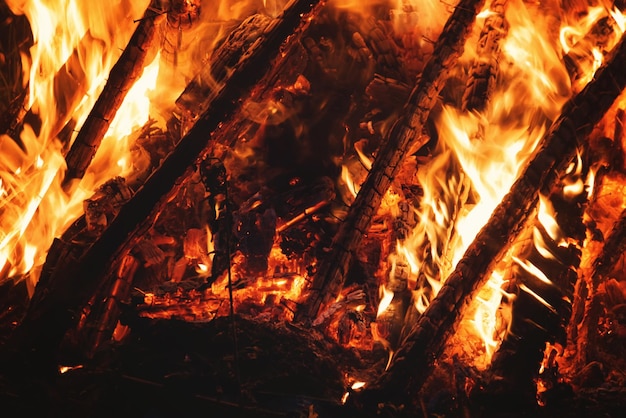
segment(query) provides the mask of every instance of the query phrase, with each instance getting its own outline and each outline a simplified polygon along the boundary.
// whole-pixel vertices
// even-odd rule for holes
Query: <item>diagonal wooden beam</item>
[[[462,53],[466,39],[470,32],[477,14],[484,4],[485,0],[461,0],[445,24],[443,31],[434,47],[434,54],[427,63],[405,106],[402,116],[393,126],[377,156],[369,173],[347,215],[341,225],[332,245],[330,254],[324,260],[314,277],[309,289],[307,298],[300,308],[296,316],[297,321],[311,321],[319,314],[321,309],[338,296],[343,286],[354,252],[369,228],[373,217],[377,211],[385,194],[393,181],[407,155],[423,146],[425,142],[422,132],[431,110],[434,106],[451,70]]]
[[[358,393],[353,400],[366,403],[395,399],[400,395],[398,388],[409,388],[416,391],[423,385],[449,337],[456,331],[461,316],[477,291],[486,281],[495,264],[502,257],[510,242],[520,231],[537,203],[539,190],[551,187],[575,155],[577,148],[614,103],[626,86],[626,37],[622,37],[605,64],[598,70],[594,78],[581,92],[566,103],[559,118],[555,121],[540,143],[533,157],[509,192],[495,210],[488,222],[478,234],[437,295],[410,331],[397,352],[387,372],[370,388]]]

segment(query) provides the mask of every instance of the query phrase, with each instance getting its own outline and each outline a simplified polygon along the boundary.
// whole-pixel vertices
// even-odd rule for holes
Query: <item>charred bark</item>
[[[211,55],[210,64],[204,67],[194,78],[176,101],[176,106],[181,115],[183,127],[183,133],[193,124],[195,120],[207,110],[212,100],[219,92],[224,80],[228,78],[228,72],[237,66],[244,53],[248,50],[258,37],[262,35],[273,19],[264,15],[256,14],[246,19],[234,30],[228,36]]]
[[[567,53],[563,59],[573,84],[590,72],[596,58],[594,51],[605,53],[607,49],[615,39],[615,27],[617,24],[611,16],[607,16],[597,21],[586,35],[575,44]]]
[[[47,138],[51,139],[60,134],[71,119],[71,114],[86,92],[86,75],[80,62],[90,44],[99,41],[92,37],[91,33],[87,32],[79,43],[63,66],[54,74],[53,90],[57,99],[56,108],[56,116],[50,126],[47,126]],[[42,128],[42,122],[37,109],[31,108],[27,110],[23,109],[18,117],[11,121],[7,134],[23,147],[20,136],[25,124],[31,126],[36,135],[40,135]]]
[[[626,72],[623,65],[626,60],[626,38],[622,37],[606,65],[599,69],[594,78],[582,91],[565,105],[560,116],[543,139],[534,156],[512,188],[495,210],[488,222],[481,230],[439,292],[402,343],[388,370],[371,389],[358,393],[357,402],[378,402],[403,397],[396,388],[405,387],[413,391],[422,386],[447,340],[457,328],[459,319],[475,293],[486,280],[487,275],[501,257],[514,237],[518,234],[538,201],[537,192],[541,189],[549,189],[572,158],[578,146],[607,111],[626,86]]]
[[[185,42],[183,38],[186,30],[192,27],[195,22],[199,19],[201,11],[201,0],[195,0],[189,1],[183,0],[168,0],[169,6],[161,43],[162,47],[163,55],[167,61],[171,63],[175,70],[180,60],[179,55],[187,50],[189,46],[188,42]]]
[[[78,179],[82,178],[96,153],[103,138],[128,92],[142,73],[147,55],[156,37],[161,11],[153,7],[153,1],[144,14],[124,51],[112,69],[104,88],[78,134],[66,156],[67,168],[64,184],[67,188],[73,179]]]
[[[464,111],[480,111],[484,110],[488,103],[491,92],[495,85],[499,68],[500,52],[500,45],[502,40],[506,35],[508,30],[508,26],[505,16],[505,12],[507,0],[494,0],[489,7],[490,13],[484,22],[484,26],[481,32],[476,52],[478,56],[475,59],[470,71],[462,101]]]
[[[600,284],[604,281],[626,249],[626,209],[621,214],[619,219],[615,224],[604,244],[601,254],[594,260],[592,273],[587,283],[588,291],[587,298],[585,302],[583,320],[579,326],[577,344],[578,342],[576,363],[581,367],[586,366],[590,361],[598,360],[597,349],[598,334],[597,329],[603,307],[598,291]]]
[[[12,347],[22,353],[27,353],[31,361],[51,366],[59,343],[65,333],[75,320],[75,314],[93,294],[108,266],[119,252],[122,245],[130,240],[134,233],[138,233],[137,228],[152,212],[165,195],[193,169],[193,165],[207,145],[213,132],[239,108],[241,98],[250,92],[262,75],[260,68],[270,68],[283,43],[297,41],[298,36],[289,36],[303,31],[324,2],[293,0],[283,12],[263,33],[249,52],[215,95],[211,105],[163,162],[125,206],[98,239],[63,272],[56,271],[51,278],[49,288],[43,284],[35,290],[41,294],[38,303],[31,304],[25,317],[12,340]],[[44,372],[43,366],[34,369]]]
[[[203,183],[208,193],[207,197],[209,213],[208,225],[213,237],[214,252],[211,277],[215,280],[224,271],[229,267],[231,250],[230,246],[230,238],[233,232],[233,221],[231,211],[234,203],[228,200],[227,179],[227,175],[225,167],[221,162],[210,159],[204,159],[200,165],[200,171]]]
[[[484,394],[478,396],[490,396],[507,400],[508,409],[535,405],[537,395],[536,380],[540,375],[540,368],[547,343],[558,343],[564,346],[566,342],[566,326],[571,316],[574,286],[578,277],[577,272],[580,263],[582,243],[585,237],[585,229],[582,220],[586,195],[582,189],[579,196],[564,197],[563,186],[571,178],[575,182],[575,176],[566,176],[559,187],[555,188],[549,198],[560,230],[550,232],[537,218],[528,240],[533,244],[518,252],[507,287],[507,293],[515,295],[512,306],[512,319],[508,332],[494,356],[489,371],[489,380]],[[556,383],[544,372],[545,379],[544,383],[549,391]],[[569,237],[567,246],[560,246],[558,240]]]
[[[424,138],[420,136],[430,112],[437,101],[437,97],[444,85],[448,74],[462,52],[466,38],[478,12],[485,2],[481,0],[462,0],[457,6],[447,22],[435,46],[435,52],[425,67],[419,81],[411,93],[405,106],[403,116],[396,122],[379,152],[367,177],[340,228],[333,242],[331,251],[317,271],[310,286],[308,298],[300,308],[296,319],[300,321],[313,320],[324,306],[337,297],[343,286],[353,254],[367,231],[384,195],[396,176],[406,155],[424,145]]]

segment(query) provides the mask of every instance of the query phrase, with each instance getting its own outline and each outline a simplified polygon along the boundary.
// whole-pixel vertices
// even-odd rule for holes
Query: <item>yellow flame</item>
[[[26,15],[31,25],[34,43],[28,57],[24,57],[29,90],[29,105],[41,121],[41,130],[37,133],[27,124],[19,136],[24,145],[23,149],[16,147],[11,139],[0,137],[0,174],[3,199],[0,205],[2,216],[0,223],[0,252],[4,266],[11,265],[10,275],[24,275],[36,265],[41,265],[52,241],[82,210],[82,201],[90,191],[81,190],[70,197],[62,191],[59,173],[64,166],[63,147],[54,136],[71,115],[77,120],[84,118],[95,98],[104,78],[127,42],[136,25],[133,20],[140,17],[148,3],[147,0],[135,2],[124,0],[118,8],[102,3],[87,3],[75,0],[11,0],[7,3],[13,12]],[[72,111],[81,102],[86,103],[81,115]],[[30,278],[31,290],[38,277],[35,271]],[[27,259],[20,255],[27,254]]]
[[[362,388],[366,386],[366,382],[361,381],[357,381],[352,384],[351,389],[356,390],[362,389]]]
[[[525,284],[521,284],[519,288],[533,297],[552,312],[556,314],[557,313],[555,309],[542,297],[527,286]]]
[[[626,15],[621,12],[617,7],[614,7],[610,12],[610,13],[618,27],[621,35],[622,34],[626,31]]]
[[[418,312],[423,312],[483,226],[509,190],[552,120],[558,116],[562,106],[572,93],[568,75],[562,59],[562,48],[567,48],[583,30],[579,25],[561,31],[561,37],[565,43],[563,47],[549,34],[554,33],[553,21],[541,7],[519,0],[510,0],[505,15],[508,25],[508,31],[501,44],[498,81],[483,112],[464,113],[451,104],[444,105],[436,122],[439,141],[438,149],[425,167],[420,167],[417,176],[423,191],[417,226],[397,251],[402,251],[411,267],[411,276],[425,274],[429,289],[413,289],[413,303]],[[495,316],[503,296],[500,286],[504,283],[501,274],[495,272],[476,302],[473,333],[482,339],[489,356],[496,347]],[[560,233],[550,221],[554,219],[545,210],[545,201],[542,205],[541,219],[555,237]],[[461,61],[469,65],[476,55],[472,48],[473,43],[469,43]],[[581,190],[581,183],[577,181],[567,186],[568,193]],[[483,19],[491,12],[487,9],[480,14]],[[405,12],[402,19],[417,18]],[[553,257],[544,246],[539,250]]]
[[[387,310],[393,299],[394,293],[386,288],[384,284],[380,286],[379,291],[381,296],[381,300],[378,307],[377,314],[377,319],[381,315]]]
[[[562,241],[563,234],[559,226],[554,217],[554,209],[551,203],[547,197],[541,194],[539,197],[538,213],[537,216],[541,224],[545,229],[551,239],[558,243]]]
[[[502,273],[496,271],[492,273],[491,277],[476,299],[478,303],[473,319],[473,324],[484,344],[488,358],[494,353],[498,346],[499,342],[495,337],[494,333],[497,328],[497,312],[500,307],[503,295],[502,287],[505,282]]]
[[[349,192],[351,197],[350,202],[356,197],[360,188],[356,183],[351,175],[350,171],[346,165],[342,165],[341,179]]]
[[[357,141],[354,145],[354,147],[361,163],[368,171],[372,168],[373,161],[371,158],[367,156],[363,150],[364,144],[365,146],[365,141]]]
[[[512,257],[513,261],[525,270],[525,271],[534,276],[542,282],[549,285],[553,285],[552,281],[541,271],[538,267],[527,260],[522,260],[515,256]]]
[[[555,256],[548,248],[548,246],[541,232],[537,228],[533,228],[533,242],[536,248],[540,255],[546,259],[552,260],[556,260]]]
[[[587,199],[590,200],[593,195],[594,190],[595,186],[596,171],[597,169],[592,167],[590,170],[586,180],[587,195]]]
[[[599,19],[605,15],[605,9],[600,6],[590,8],[585,16],[581,19],[577,20],[575,26],[565,25],[560,30],[560,43],[564,53],[567,54],[581,39],[592,27]]]
[[[130,156],[132,143],[131,133],[143,126],[150,119],[150,94],[155,91],[160,64],[160,56],[158,52],[153,60],[144,69],[141,76],[128,92],[109,128],[88,170],[84,180],[79,184],[81,188],[88,190],[97,188],[103,180],[117,176],[126,176],[131,173],[133,168]]]

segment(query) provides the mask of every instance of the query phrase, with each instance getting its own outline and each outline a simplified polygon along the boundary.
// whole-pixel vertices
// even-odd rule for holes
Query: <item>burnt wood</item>
[[[541,236],[543,243],[538,244],[530,235],[527,241],[534,243],[518,251],[516,257],[522,262],[516,262],[507,278],[507,293],[515,295],[512,305],[512,320],[508,328],[508,332],[494,356],[488,371],[488,382],[484,391],[491,396],[507,400],[507,411],[513,408],[526,407],[536,403],[537,389],[536,380],[540,374],[540,368],[547,342],[554,344],[556,342],[564,346],[566,342],[566,325],[571,317],[574,286],[578,277],[577,270],[580,264],[584,235],[583,214],[587,197],[583,190],[579,196],[568,198],[563,197],[563,182],[555,188],[549,198],[556,212],[557,221],[564,236],[571,238],[569,245],[563,246],[554,240],[535,217],[533,231],[528,232],[534,236]],[[547,282],[522,266],[524,261],[530,263],[543,273]],[[537,249],[539,244],[552,254],[552,258],[546,257]],[[546,386],[556,384],[550,379],[545,379]]]
[[[489,5],[490,14],[485,20],[479,39],[476,50],[477,56],[474,61],[470,70],[464,94],[462,100],[463,111],[481,111],[486,108],[491,92],[495,85],[499,68],[500,52],[500,45],[502,41],[506,36],[508,31],[508,26],[505,15],[507,0],[495,0]]]
[[[162,12],[154,7],[154,0],[144,14],[124,51],[112,69],[103,90],[95,103],[66,156],[67,170],[64,180],[64,186],[68,186],[72,180],[82,178],[96,153],[103,138],[128,92],[143,72],[145,61],[149,51],[157,35],[157,29],[161,19]]]
[[[597,329],[603,307],[600,296],[598,294],[598,288],[611,272],[615,265],[626,249],[626,210],[624,210],[615,224],[605,242],[601,254],[593,262],[593,266],[591,276],[586,280],[587,290],[587,295],[584,305],[584,312],[582,320],[578,327],[578,332],[576,356],[576,364],[580,367],[584,367],[590,362],[598,359],[597,351],[598,335]]]
[[[333,241],[329,255],[325,258],[315,275],[309,288],[306,300],[300,307],[296,317],[298,321],[311,321],[319,314],[321,309],[338,296],[343,286],[354,253],[369,228],[373,217],[376,213],[387,190],[393,181],[407,155],[423,146],[428,141],[421,133],[430,112],[437,102],[439,93],[447,80],[449,72],[456,63],[464,48],[465,41],[470,32],[477,13],[484,4],[484,0],[463,0],[457,6],[447,22],[434,48],[434,54],[426,65],[404,108],[402,116],[396,122],[387,136],[385,143],[379,151],[371,169],[357,196]]]
[[[561,115],[553,124],[540,143],[532,159],[470,246],[435,298],[410,332],[397,352],[389,368],[372,387],[361,392],[353,399],[357,402],[378,402],[391,399],[401,400],[407,393],[398,391],[397,387],[406,387],[412,393],[423,385],[446,342],[458,327],[459,319],[477,291],[484,283],[494,266],[520,231],[537,203],[537,192],[541,189],[548,189],[553,185],[575,154],[577,148],[608,110],[626,86],[626,38],[622,37],[604,66],[597,71],[595,77],[583,90],[564,105]]]

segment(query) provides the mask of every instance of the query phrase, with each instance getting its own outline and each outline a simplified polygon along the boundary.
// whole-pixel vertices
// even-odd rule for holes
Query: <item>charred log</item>
[[[245,20],[236,28],[229,35],[211,55],[210,63],[199,72],[185,89],[176,102],[177,108],[181,114],[182,130],[184,134],[194,121],[207,110],[215,96],[219,93],[222,84],[228,77],[228,72],[233,70],[251,46],[266,30],[272,20],[268,15],[255,14]]]
[[[582,218],[586,196],[583,192],[577,197],[565,197],[563,191],[564,182],[570,177],[575,182],[574,176],[565,176],[559,187],[555,188],[548,199],[556,214],[556,220],[560,227],[559,231],[551,231],[537,219],[532,231],[532,245],[523,249],[517,254],[506,291],[514,295],[512,319],[508,332],[494,356],[489,371],[489,382],[483,395],[506,399],[509,408],[528,407],[535,404],[537,395],[536,382],[540,375],[540,366],[543,359],[546,343],[565,345],[567,325],[571,316],[574,287],[580,262],[582,244],[585,236]],[[546,390],[554,390],[555,381],[546,377],[545,382]],[[569,238],[568,246],[559,246],[557,241],[565,236]],[[548,373],[541,373],[547,377]]]
[[[92,37],[91,32],[87,32],[63,66],[58,70],[54,76],[53,89],[57,98],[56,116],[50,125],[46,126],[48,138],[53,138],[63,131],[70,121],[72,112],[86,92],[86,75],[81,65],[81,61],[88,47],[98,40]],[[21,115],[13,120],[9,127],[7,134],[21,145],[20,135],[25,125],[30,125],[37,136],[42,132],[42,121],[38,113],[38,109],[31,108],[21,111]],[[64,140],[69,139],[69,135],[64,135]]]
[[[212,270],[212,280],[215,280],[223,272],[227,269],[230,262],[230,257],[231,251],[229,238],[232,234],[232,227],[233,223],[231,210],[233,203],[228,201],[227,178],[226,170],[221,162],[207,158],[202,161],[200,165],[200,171],[203,183],[208,194],[207,198],[209,214],[208,215],[208,224],[213,237],[214,255],[211,268]]]
[[[568,351],[574,354],[574,366],[578,369],[582,369],[599,359],[596,344],[598,335],[597,322],[602,310],[598,286],[605,281],[606,277],[594,277],[595,262],[604,257],[604,248],[598,258],[590,262],[591,264],[580,270],[579,274],[581,278],[576,286],[572,315],[568,331]],[[612,140],[604,136],[591,143],[588,154],[596,169],[594,188],[591,194],[594,198],[590,204],[591,208],[601,196],[600,190],[605,180],[624,172],[624,154],[623,150],[624,138],[624,122],[626,118],[626,113],[621,108],[616,111],[615,118],[615,127]],[[614,240],[619,231],[613,230],[607,238],[595,221],[589,221],[587,225],[590,244],[604,243],[608,244],[608,239]],[[610,274],[604,271],[603,275]],[[613,256],[618,258],[618,253]],[[620,224],[616,223],[614,227]]]
[[[405,339],[388,370],[371,389],[361,392],[358,397],[360,402],[374,402],[400,398],[397,389],[398,385],[416,390],[422,386],[449,336],[455,331],[460,317],[471,298],[482,284],[511,241],[519,232],[537,202],[537,192],[541,189],[549,189],[558,178],[558,173],[564,172],[567,164],[573,157],[576,149],[614,102],[626,85],[626,72],[623,67],[626,59],[626,38],[623,37],[605,66],[598,70],[593,80],[575,97],[564,106],[562,113],[542,140],[533,158],[468,249],[440,291]]]
[[[174,69],[178,66],[179,60],[179,55],[187,50],[189,46],[188,42],[185,42],[183,38],[186,30],[192,27],[195,22],[199,19],[201,11],[201,5],[199,0],[188,1],[182,0],[169,0],[164,3],[169,3],[169,7],[162,7],[168,11],[162,38],[162,49],[165,59],[169,61]]]
[[[398,250],[398,246],[403,245],[405,241],[410,235],[411,231],[415,228],[418,221],[414,208],[409,201],[405,200],[397,204],[399,212],[392,220],[391,235],[391,247],[387,258],[390,266],[386,275],[387,279],[384,285],[382,298],[386,297],[391,299],[384,311],[379,307],[375,324],[375,339],[381,341],[388,350],[396,351],[401,335],[405,316],[411,304],[412,294],[409,285],[410,267],[406,255]]]
[[[82,178],[96,153],[103,138],[128,92],[137,79],[141,76],[146,58],[156,36],[161,13],[158,9],[154,9],[154,1],[144,14],[124,51],[112,69],[104,88],[79,132],[66,157],[67,170],[64,182],[67,187],[73,179]]]
[[[594,52],[598,52],[605,53],[614,40],[615,34],[615,25],[618,25],[610,15],[599,20],[593,26],[590,31],[571,48],[563,58],[572,82],[576,82],[589,72],[589,69],[593,68],[594,62],[597,59]]]
[[[485,2],[480,0],[466,0],[459,3],[448,20],[435,47],[435,53],[427,64],[419,81],[411,93],[401,118],[395,124],[378,154],[372,168],[333,241],[331,252],[319,268],[312,281],[306,301],[299,309],[298,321],[309,321],[316,317],[322,308],[338,295],[344,283],[354,251],[367,231],[383,197],[400,168],[405,157],[413,150],[421,148],[425,141],[420,135],[430,112],[437,100],[437,96],[445,83],[448,73],[460,55],[476,15]]]
[[[599,360],[597,352],[597,347],[598,333],[597,329],[599,320],[603,309],[601,299],[598,293],[599,285],[604,281],[626,249],[626,211],[623,211],[606,240],[603,247],[602,252],[593,263],[593,268],[591,276],[586,280],[587,288],[587,299],[585,303],[583,320],[578,326],[578,342],[576,363],[581,367],[586,365],[592,361]]]
[[[462,101],[463,105],[463,110],[470,111],[481,111],[485,109],[491,93],[495,85],[496,80],[499,67],[500,51],[500,45],[502,40],[506,35],[508,30],[507,23],[505,18],[506,0],[495,0],[489,5],[490,15],[485,19],[484,26],[481,32],[477,48],[477,55],[470,71]]]
[[[14,15],[4,1],[0,6],[0,53],[2,57],[0,60],[5,81],[0,88],[0,132],[15,132],[15,128],[23,119],[27,111],[28,88],[22,84],[20,75],[22,71],[22,55],[33,43],[32,34],[25,15]]]

